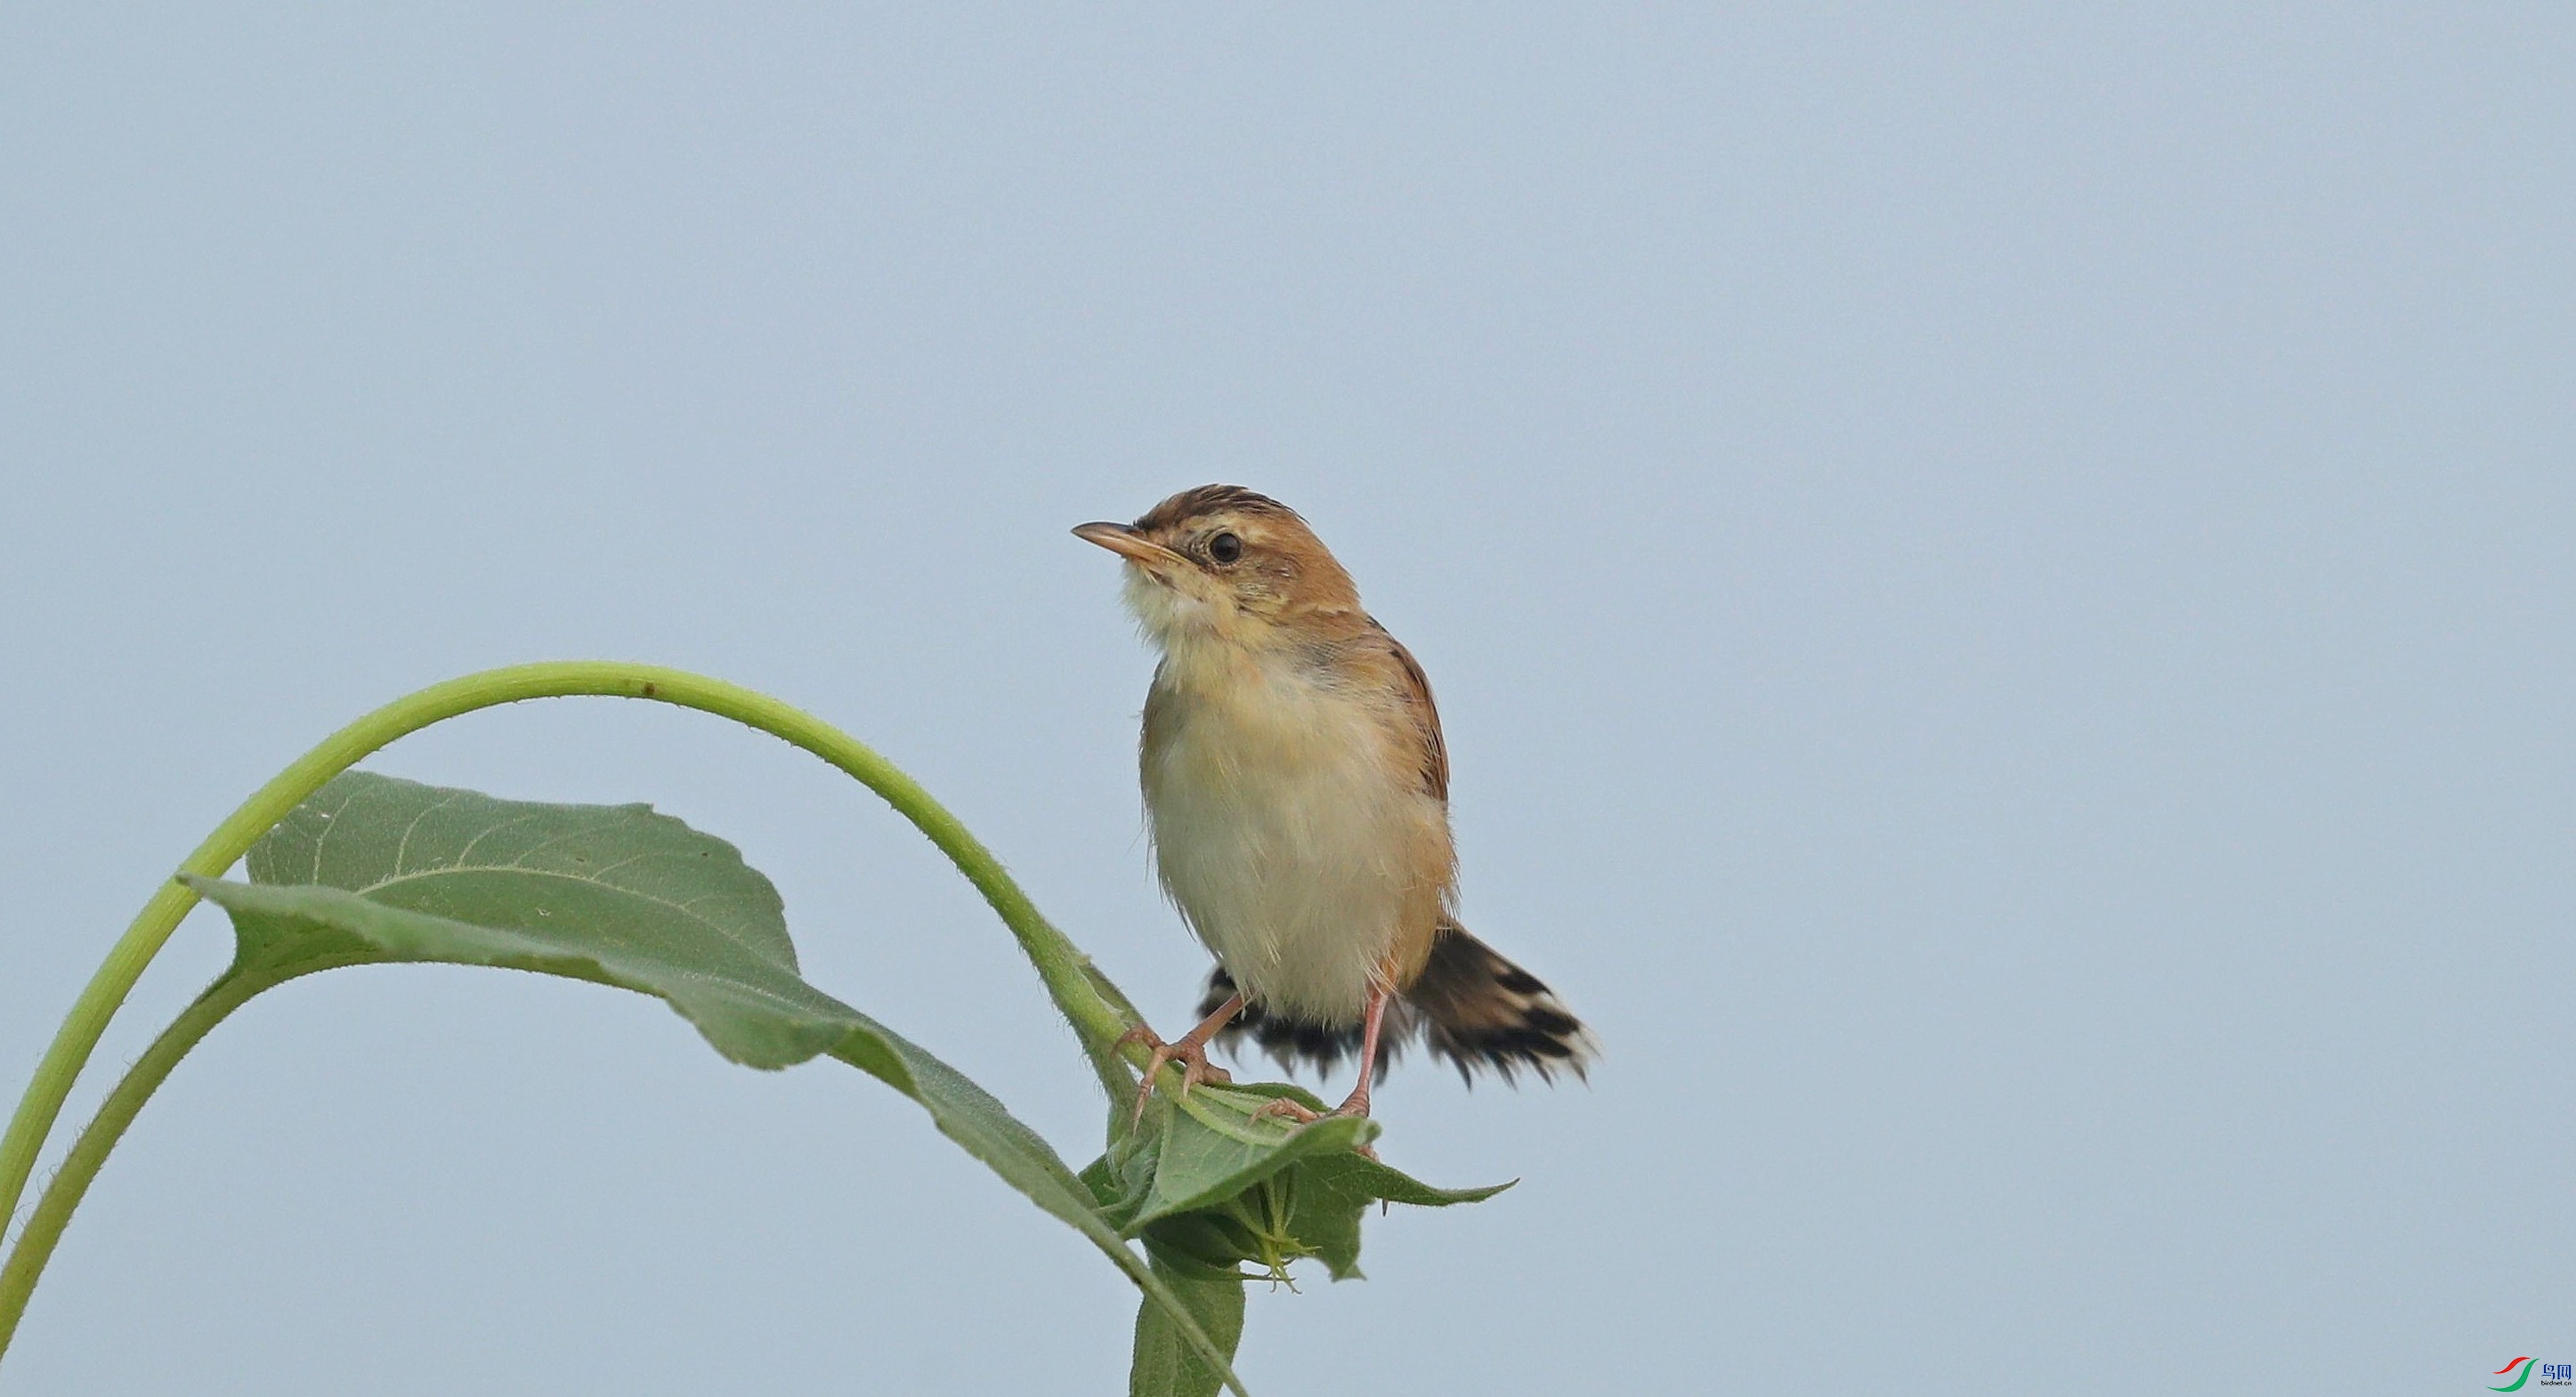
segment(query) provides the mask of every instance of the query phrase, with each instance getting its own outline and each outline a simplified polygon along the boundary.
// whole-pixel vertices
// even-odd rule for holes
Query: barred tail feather
[[[1523,1068],[1548,1081],[1561,1069],[1582,1079],[1599,1048],[1591,1032],[1562,1005],[1544,983],[1450,921],[1438,931],[1426,969],[1404,996],[1424,1022],[1431,1054],[1450,1061],[1470,1084],[1477,1069],[1491,1070],[1508,1082]]]
[[[1431,1054],[1451,1062],[1471,1085],[1478,1070],[1489,1070],[1508,1082],[1523,1068],[1548,1081],[1561,1069],[1582,1078],[1599,1050],[1594,1037],[1535,976],[1506,959],[1453,922],[1443,922],[1422,976],[1386,1009],[1375,1072],[1381,1078],[1394,1058],[1417,1036],[1425,1038]],[[1237,1053],[1247,1037],[1286,1069],[1308,1064],[1327,1074],[1361,1049],[1360,1024],[1321,1024],[1284,1017],[1249,1003],[1218,1037],[1219,1044]],[[1213,971],[1198,1012],[1204,1018],[1237,992],[1237,985],[1221,965]]]

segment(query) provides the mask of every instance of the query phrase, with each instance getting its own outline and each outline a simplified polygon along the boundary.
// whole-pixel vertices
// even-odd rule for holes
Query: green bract
[[[1241,1333],[1247,1279],[1285,1279],[1289,1262],[1313,1256],[1338,1280],[1356,1276],[1361,1220],[1371,1203],[1442,1205],[1479,1200],[1499,1190],[1431,1189],[1360,1153],[1379,1129],[1372,1121],[1330,1118],[1300,1128],[1254,1113],[1279,1094],[1318,1104],[1292,1086],[1200,1087],[1180,1102],[1160,1093],[1132,1127],[1128,1108],[1144,1053],[1119,1041],[1139,1020],[1132,1006],[1028,901],[988,852],[910,780],[856,741],[777,701],[703,677],[633,665],[576,662],[492,671],[422,691],[344,729],[273,781],[212,835],[120,941],[57,1035],[0,1143],[0,1218],[10,1215],[70,1086],[114,1010],[197,896],[225,908],[237,934],[235,961],[137,1060],[66,1155],[0,1268],[0,1357],[65,1226],[109,1150],[179,1059],[224,1017],[263,991],[311,973],[358,964],[443,963],[534,971],[659,997],[730,1061],[773,1070],[828,1056],[874,1076],[923,1106],[938,1129],[1045,1211],[1084,1234],[1143,1291],[1129,1390],[1164,1397],[1243,1389],[1228,1365]],[[1111,1101],[1108,1150],[1078,1177],[1050,1146],[960,1072],[802,977],[776,889],[728,844],[642,806],[536,805],[347,770],[370,751],[426,724],[497,703],[572,693],[640,697],[700,708],[761,728],[823,757],[875,790],[945,851],[1001,915],[1078,1036]],[[247,855],[247,884],[219,876]]]

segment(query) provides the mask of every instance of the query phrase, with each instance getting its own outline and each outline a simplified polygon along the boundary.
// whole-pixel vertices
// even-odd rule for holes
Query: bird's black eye
[[[1218,564],[1232,564],[1241,557],[1243,549],[1242,540],[1233,532],[1222,532],[1213,536],[1207,544],[1209,556]]]

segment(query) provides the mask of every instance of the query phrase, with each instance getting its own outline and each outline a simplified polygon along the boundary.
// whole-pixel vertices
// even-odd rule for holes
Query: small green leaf
[[[1156,1303],[1141,1302],[1136,1323],[1131,1362],[1130,1397],[1213,1397],[1224,1383],[1225,1371],[1209,1363],[1172,1321],[1171,1315]],[[1230,1355],[1235,1351],[1243,1328],[1245,1307],[1244,1282],[1229,1271],[1206,1268],[1153,1250],[1152,1269],[1189,1308],[1201,1329]]]
[[[334,779],[249,851],[250,884],[188,876],[181,881],[231,914],[238,944],[229,977],[272,985],[333,966],[395,962],[482,965],[546,973],[624,988],[663,999],[729,1060],[775,1070],[828,1053],[879,1078],[924,1106],[939,1129],[1046,1211],[1082,1232],[1142,1288],[1166,1333],[1237,1391],[1226,1358],[1195,1317],[1205,1297],[1183,1297],[1100,1213],[1088,1188],[1047,1144],[974,1083],[924,1050],[801,979],[776,889],[729,845],[643,806],[574,806],[516,802],[352,771]]]
[[[1120,1222],[1138,1231],[1160,1219],[1222,1203],[1293,1162],[1328,1152],[1348,1153],[1378,1136],[1377,1123],[1359,1117],[1328,1117],[1303,1127],[1279,1117],[1255,1118],[1255,1112],[1279,1095],[1313,1107],[1310,1095],[1283,1083],[1244,1087],[1199,1087],[1184,1104],[1162,1103],[1112,1148],[1129,1158],[1121,1175],[1144,1178],[1147,1186]]]
[[[1258,1273],[1285,1280],[1287,1263],[1309,1256],[1322,1261],[1335,1280],[1357,1277],[1361,1219],[1371,1205],[1387,1201],[1437,1207],[1479,1201],[1511,1185],[1455,1190],[1433,1188],[1358,1152],[1380,1133],[1375,1121],[1334,1115],[1305,1125],[1256,1115],[1268,1101],[1282,1096],[1319,1110],[1316,1098],[1291,1085],[1199,1086],[1179,1103],[1157,1096],[1140,1125],[1114,1136],[1110,1151],[1082,1174],[1104,1211],[1127,1235],[1144,1237],[1159,1256],[1169,1254],[1228,1271],[1248,1261]]]

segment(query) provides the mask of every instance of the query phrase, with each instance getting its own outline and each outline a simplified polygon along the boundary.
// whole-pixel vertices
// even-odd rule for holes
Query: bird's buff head
[[[1127,562],[1125,598],[1147,632],[1167,652],[1213,641],[1257,649],[1298,643],[1313,623],[1357,614],[1360,602],[1351,579],[1298,514],[1273,500],[1239,486],[1209,485],[1175,494],[1130,525],[1089,522],[1072,532],[1121,556]]]

